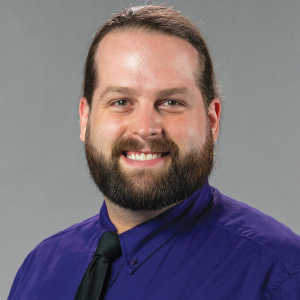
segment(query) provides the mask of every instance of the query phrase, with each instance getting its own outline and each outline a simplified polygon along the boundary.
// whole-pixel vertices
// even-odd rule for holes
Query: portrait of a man
[[[11,288],[8,300],[38,300],[161,299],[236,299],[251,300],[255,299],[292,300],[300,299],[300,236],[275,219],[244,203],[227,196],[210,184],[209,179],[216,164],[216,144],[219,138],[223,105],[221,88],[215,74],[214,63],[203,34],[191,20],[170,6],[149,4],[127,8],[116,14],[98,28],[88,50],[84,66],[82,92],[79,104],[80,139],[84,145],[86,159],[91,178],[104,198],[100,213],[55,234],[44,240],[31,251],[18,271]]]

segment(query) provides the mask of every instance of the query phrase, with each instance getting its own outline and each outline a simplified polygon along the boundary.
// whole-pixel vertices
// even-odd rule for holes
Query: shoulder
[[[37,270],[42,269],[53,263],[53,259],[62,260],[71,255],[74,256],[80,256],[89,249],[93,248],[95,242],[96,242],[98,233],[97,229],[98,219],[98,215],[90,218],[65,229],[47,238],[40,243],[28,254],[19,270],[19,273],[27,272],[29,270]]]
[[[63,238],[67,236],[82,234],[84,234],[90,232],[92,233],[95,230],[97,230],[97,226],[99,217],[99,215],[95,215],[95,216],[89,218],[81,222],[75,224],[61,231],[60,231],[53,235],[45,239],[40,244],[50,242],[57,239]]]
[[[12,286],[9,299],[21,299],[21,295],[29,294],[33,291],[45,292],[49,287],[59,285],[59,282],[63,282],[68,274],[77,274],[79,270],[86,268],[86,264],[91,257],[93,251],[97,245],[98,235],[99,230],[98,226],[99,214],[55,234],[44,240],[30,252],[19,269]]]
[[[83,221],[75,224],[49,237],[45,239],[39,244],[36,247],[32,252],[34,253],[54,251],[55,250],[56,252],[63,251],[66,249],[73,249],[76,251],[77,247],[79,249],[85,245],[88,244],[98,236],[98,225],[99,215],[96,215]]]
[[[76,249],[80,250],[87,245],[91,243],[91,241],[95,241],[95,239],[98,235],[98,223],[99,215],[96,215],[81,222],[73,225],[45,239],[33,249],[29,256],[34,256],[35,258],[40,255],[44,256],[46,255],[53,256],[54,253],[60,254],[60,255],[72,249],[76,252]]]
[[[202,215],[202,219],[211,225],[219,228],[234,236],[248,241],[249,245],[254,248],[263,248],[279,261],[284,267],[290,275],[294,274],[300,271],[300,236],[296,234],[286,226],[273,218],[246,204],[235,200],[222,194],[216,189],[212,187],[213,199],[211,203]]]

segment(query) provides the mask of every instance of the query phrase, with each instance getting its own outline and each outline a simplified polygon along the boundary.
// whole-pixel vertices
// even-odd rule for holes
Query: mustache
[[[145,143],[142,142],[133,138],[121,138],[117,140],[113,146],[112,152],[112,156],[115,157],[119,156],[122,152],[127,151],[137,151],[141,150],[146,144],[149,147],[151,152],[167,152],[171,154],[177,155],[179,151],[179,148],[175,142],[168,138],[164,139],[155,139]]]

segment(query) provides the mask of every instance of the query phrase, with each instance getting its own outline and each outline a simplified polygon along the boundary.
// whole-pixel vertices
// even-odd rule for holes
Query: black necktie
[[[111,263],[119,256],[122,254],[119,238],[118,234],[110,232],[105,232],[102,236],[98,244],[98,246],[93,259],[89,265],[80,284],[75,297],[74,300],[97,300],[102,299],[105,293],[107,282],[108,277],[107,276],[110,270]]]

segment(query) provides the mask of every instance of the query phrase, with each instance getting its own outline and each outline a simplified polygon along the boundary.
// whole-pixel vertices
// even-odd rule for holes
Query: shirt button
[[[137,262],[138,261],[134,258],[130,260],[130,264],[133,265],[135,265]]]

